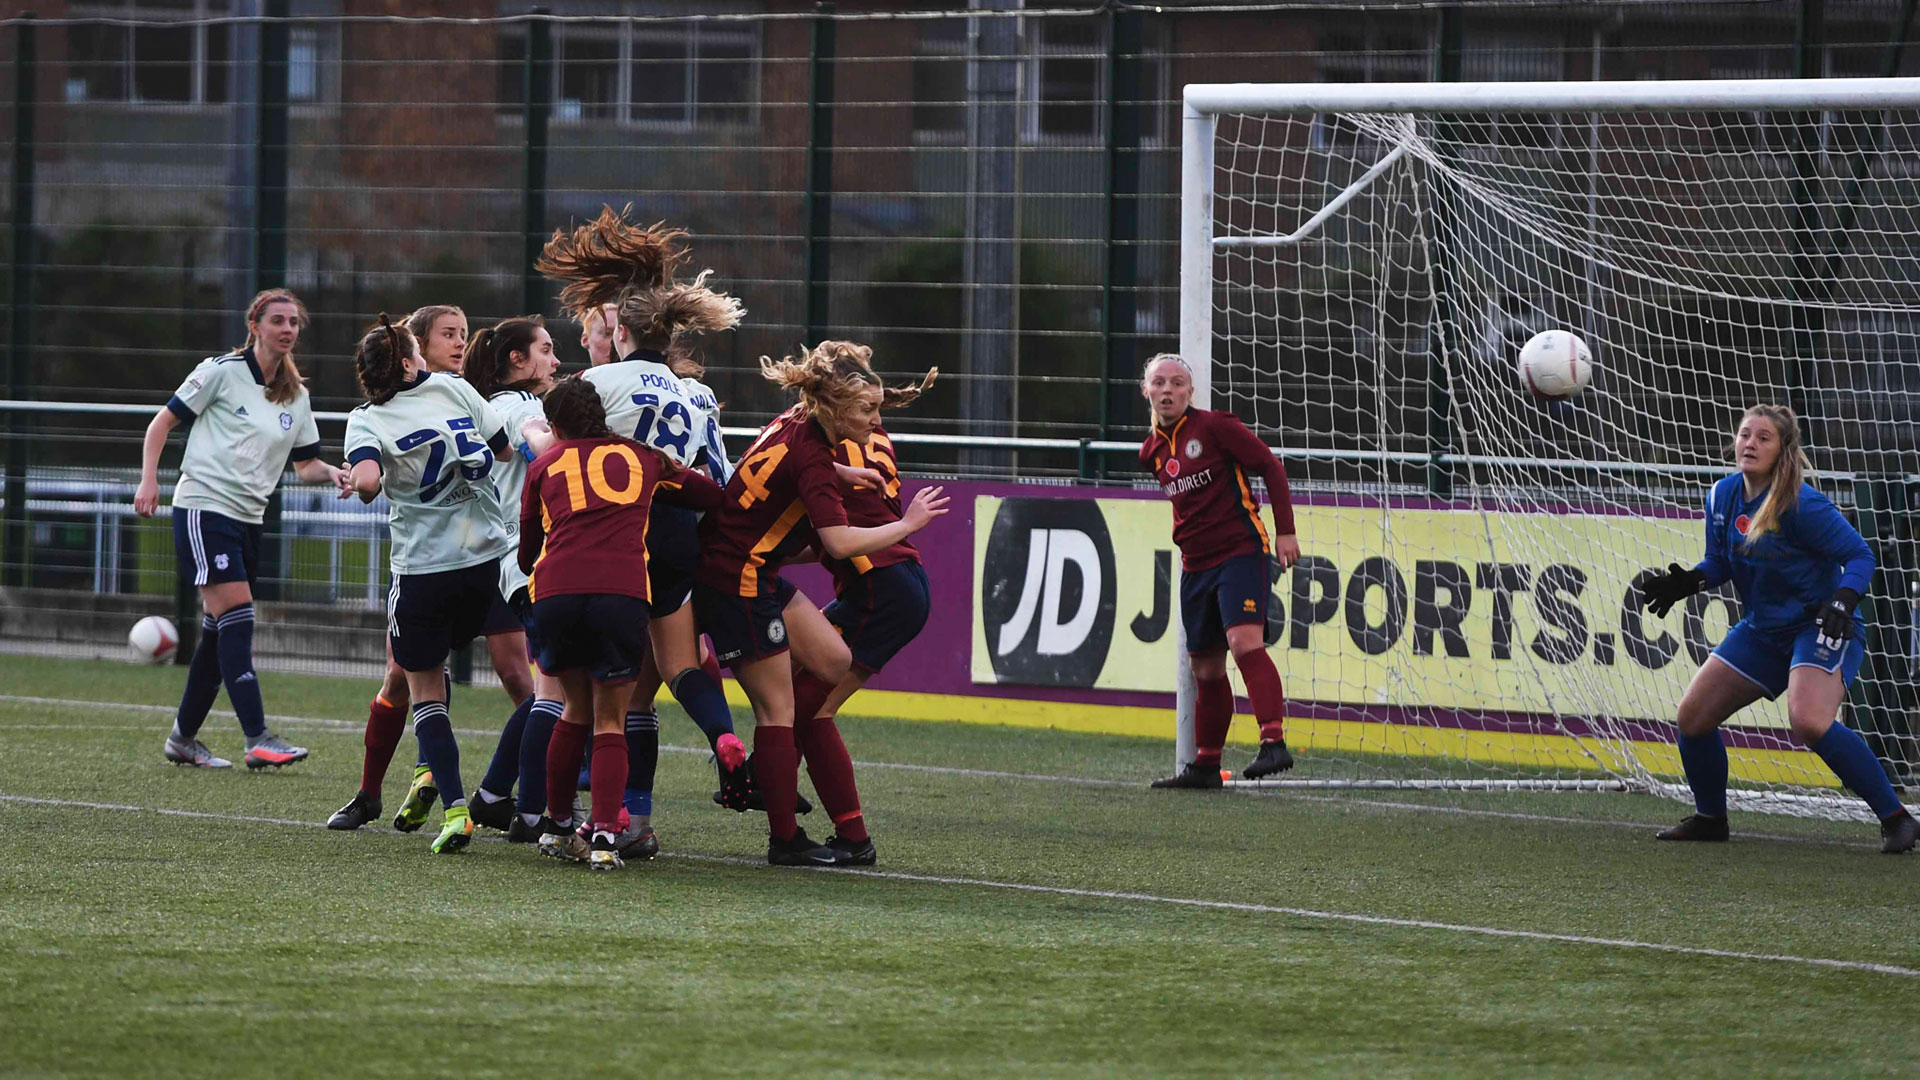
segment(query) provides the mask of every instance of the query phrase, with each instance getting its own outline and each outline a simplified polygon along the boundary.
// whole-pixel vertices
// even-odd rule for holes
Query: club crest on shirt
[[[280,426],[283,431],[290,430],[292,426],[293,420],[290,413],[282,411],[279,415],[279,422]]]
[[[1181,471],[1178,459],[1170,457],[1165,463],[1165,471],[1166,475],[1169,479],[1177,477]]]
[[[1197,458],[1202,453],[1202,443],[1196,438],[1190,438],[1185,444],[1184,448],[1185,456],[1191,459]]]
[[[1741,536],[1747,536],[1751,523],[1750,518],[1743,513],[1734,520],[1734,528]]]

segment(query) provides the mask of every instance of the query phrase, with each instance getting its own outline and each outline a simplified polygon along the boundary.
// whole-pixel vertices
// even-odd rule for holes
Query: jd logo
[[[1116,582],[1112,544],[1103,514],[1093,500],[1007,499],[1000,506],[989,535],[982,571],[980,602],[987,646],[996,676],[1004,681],[1057,686],[1092,686],[1106,660],[1115,618]]]

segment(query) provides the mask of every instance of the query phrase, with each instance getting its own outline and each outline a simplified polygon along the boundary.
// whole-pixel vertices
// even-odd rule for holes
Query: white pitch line
[[[1386,810],[1431,813],[1554,824],[1568,824],[1639,830],[1658,828],[1656,823],[1614,819],[1584,818],[1320,794],[1270,789],[1235,789],[1235,794],[1246,797],[1273,798],[1366,807]],[[858,769],[882,769],[938,775],[1123,789],[1141,788],[1140,781],[860,760],[853,762]],[[0,703],[37,704],[64,707],[92,707],[169,714],[178,711],[172,706],[0,694]],[[1741,840],[1784,842],[1877,851],[1877,844],[1804,835],[1742,832],[1735,834]],[[275,723],[307,725],[340,730],[363,730],[364,723],[337,719],[272,715],[267,718]],[[661,744],[661,752],[710,756],[709,749]],[[494,739],[499,730],[454,728],[455,735]],[[232,718],[232,711],[214,710],[208,715]],[[0,730],[7,730],[10,725],[0,724]]]
[[[852,876],[909,883],[980,889],[1281,916],[1310,920],[1443,932],[1487,937],[1645,951],[1743,961],[1790,964],[1920,978],[1920,969],[1884,964],[1782,954],[1757,953],[1626,939],[1502,928],[1264,904],[1163,896],[1145,893],[1091,889],[888,871],[819,868],[815,872],[832,876]],[[140,813],[324,829],[323,822],[0,794],[0,802],[54,807]],[[662,856],[692,862],[763,868],[765,864],[749,858],[667,852]]]

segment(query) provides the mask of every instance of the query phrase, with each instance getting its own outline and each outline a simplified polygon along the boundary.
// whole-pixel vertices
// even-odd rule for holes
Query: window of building
[[[750,124],[757,101],[759,48],[757,30],[742,26],[618,22],[559,25],[554,32],[553,121],[562,124],[602,122],[674,126]],[[522,115],[527,41],[525,26],[503,27],[498,38],[497,103],[503,119]]]
[[[1106,134],[1108,45],[1106,19],[1056,16],[1023,18],[1016,58],[1020,72],[1021,141],[1031,143],[1098,141]],[[969,19],[958,17],[922,23],[916,43],[912,76],[912,126],[917,143],[960,142],[966,140],[969,72]],[[1142,136],[1149,144],[1165,137],[1168,92],[1165,48],[1155,48],[1150,40],[1142,60],[1141,100],[1120,103],[1120,107],[1143,109]],[[1148,34],[1164,34],[1164,28],[1154,23]]]
[[[1106,95],[1105,80],[1106,22],[1090,18],[1048,18],[1029,21],[1025,37],[1031,55],[1028,72],[1031,108],[1025,128],[1029,139],[1095,139],[1102,133]]]
[[[74,4],[70,17],[136,20],[141,24],[73,23],[65,27],[68,60],[64,94],[67,102],[143,105],[219,104],[228,100],[231,26],[223,24],[207,25],[201,21],[230,14],[225,0],[99,0]],[[288,99],[294,104],[313,104],[333,100],[336,86],[337,26],[294,26],[289,29]]]

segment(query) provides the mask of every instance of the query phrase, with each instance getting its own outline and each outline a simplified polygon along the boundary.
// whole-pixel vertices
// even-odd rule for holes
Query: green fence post
[[[264,0],[258,60],[258,104],[254,170],[253,291],[285,286],[287,259],[288,208],[289,76],[290,36],[287,0]],[[283,554],[282,494],[277,488],[268,500],[264,515],[260,565],[255,587],[257,600],[277,600],[283,597],[282,583],[289,572]]]
[[[808,64],[809,80],[808,100],[809,118],[807,154],[804,167],[803,224],[803,342],[812,346],[825,336],[830,304],[833,173],[833,103],[835,98],[833,65],[837,46],[834,2],[826,0],[816,4],[810,31]]]
[[[11,277],[7,383],[9,398],[18,401],[27,399],[34,286],[35,140],[37,57],[37,29],[29,12],[16,25],[14,137],[11,189]],[[7,415],[4,540],[0,544],[0,562],[5,568],[0,580],[12,588],[26,585],[29,550],[27,539],[27,434],[31,425],[25,413],[10,411]]]
[[[1123,421],[1136,406],[1133,377],[1137,362],[1133,337],[1137,329],[1137,249],[1140,188],[1141,100],[1144,96],[1141,54],[1144,50],[1143,13],[1132,10],[1109,9],[1106,67],[1106,220],[1105,227],[1106,257],[1102,285],[1101,324],[1103,374],[1098,397],[1099,439],[1111,440],[1116,420]],[[1107,470],[1104,454],[1098,463],[1103,476]]]
[[[521,309],[523,315],[546,311],[547,284],[534,266],[544,245],[547,204],[549,133],[553,90],[551,25],[546,7],[531,7],[523,79],[523,122],[525,142],[523,162],[523,269]]]

